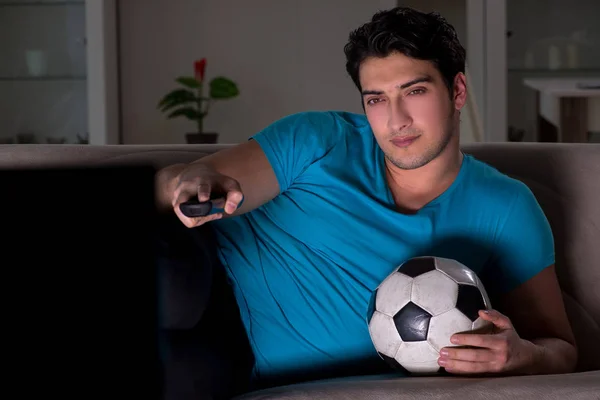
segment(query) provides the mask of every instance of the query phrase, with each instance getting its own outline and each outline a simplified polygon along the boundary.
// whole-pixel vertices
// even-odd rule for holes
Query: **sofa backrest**
[[[553,229],[556,244],[557,272],[564,296],[566,308],[578,341],[580,353],[579,370],[600,369],[600,248],[600,144],[503,143],[479,143],[462,146],[464,151],[527,184],[536,196],[548,218]],[[174,163],[191,161],[224,148],[229,145],[115,145],[111,146],[75,145],[0,145],[0,168],[36,167],[82,165],[98,165],[150,163],[159,168]]]

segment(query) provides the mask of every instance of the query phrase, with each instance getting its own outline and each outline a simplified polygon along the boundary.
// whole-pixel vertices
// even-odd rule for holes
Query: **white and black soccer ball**
[[[369,332],[374,346],[379,355],[394,368],[410,374],[434,374],[442,370],[437,362],[441,348],[454,345],[449,341],[452,335],[459,332],[484,331],[491,327],[491,323],[480,318],[478,314],[478,310],[491,309],[490,301],[483,285],[475,273],[463,264],[451,259],[427,256],[412,258],[403,263],[382,282],[372,294],[367,317]]]

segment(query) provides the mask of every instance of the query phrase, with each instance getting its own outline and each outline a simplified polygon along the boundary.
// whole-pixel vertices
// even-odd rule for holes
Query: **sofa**
[[[550,143],[478,143],[463,145],[463,150],[527,184],[537,197],[549,220],[555,235],[557,272],[563,292],[566,308],[578,342],[579,358],[576,372],[570,374],[534,376],[498,377],[468,377],[450,376],[428,377],[398,377],[393,374],[354,376],[320,380],[264,389],[239,395],[237,400],[280,399],[294,400],[307,399],[512,399],[600,399],[600,144]],[[188,162],[229,146],[225,145],[4,145],[0,146],[0,168],[75,166],[150,163],[158,168],[175,162]]]

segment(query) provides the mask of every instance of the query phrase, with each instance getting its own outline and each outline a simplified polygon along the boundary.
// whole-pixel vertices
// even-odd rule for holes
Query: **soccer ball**
[[[478,310],[491,309],[490,301],[483,285],[474,272],[462,264],[452,259],[426,256],[409,259],[388,276],[374,291],[371,297],[367,319],[370,336],[374,346],[379,355],[395,369],[411,374],[434,374],[440,372],[441,368],[438,364],[439,352],[443,347],[452,346],[450,339],[453,334],[461,332],[487,332],[492,325],[478,316]]]

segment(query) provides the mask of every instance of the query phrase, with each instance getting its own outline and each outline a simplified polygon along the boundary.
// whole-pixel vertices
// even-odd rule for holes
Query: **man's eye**
[[[382,101],[382,99],[378,98],[372,98],[374,99],[369,99],[367,102],[368,105],[373,105]]]
[[[425,89],[419,88],[421,89],[416,89],[410,92],[409,95],[418,94],[416,95],[425,93]]]

